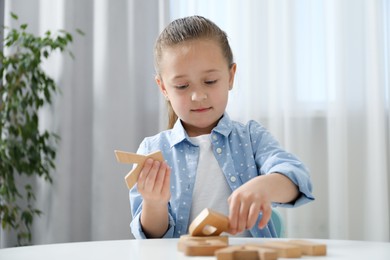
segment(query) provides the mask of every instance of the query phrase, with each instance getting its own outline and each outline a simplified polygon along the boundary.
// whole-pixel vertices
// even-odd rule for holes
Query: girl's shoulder
[[[172,130],[170,128],[169,130],[165,130],[156,134],[152,136],[145,137],[142,142],[141,144],[147,145],[150,146],[162,146],[170,144]]]
[[[258,134],[265,133],[268,131],[267,130],[262,124],[257,121],[253,120],[250,120],[245,123],[240,122],[236,121],[231,121],[232,123],[232,131],[235,132],[239,133]]]
[[[223,133],[227,133],[231,132],[236,133],[249,133],[261,131],[266,130],[259,122],[254,120],[250,120],[245,123],[243,123],[234,119],[231,119],[229,115],[226,112],[223,117],[220,120],[216,128],[219,132]]]

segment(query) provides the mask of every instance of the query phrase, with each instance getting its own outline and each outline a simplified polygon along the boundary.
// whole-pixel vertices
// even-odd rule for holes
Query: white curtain
[[[310,204],[294,209],[279,209],[284,217],[288,237],[376,240],[390,241],[390,202],[389,198],[390,176],[390,118],[389,114],[390,92],[390,1],[382,0],[212,0],[166,0],[130,1],[86,0],[82,1],[70,0],[7,0],[5,4],[6,25],[10,23],[9,11],[17,13],[22,21],[28,22],[30,30],[37,33],[63,28],[71,32],[78,28],[86,32],[85,36],[76,36],[72,49],[76,57],[74,61],[57,55],[44,66],[61,87],[63,93],[56,98],[55,108],[42,111],[43,125],[57,131],[61,136],[57,159],[57,169],[53,174],[54,182],[51,186],[38,180],[38,206],[45,212],[34,224],[34,244],[94,240],[127,239],[132,237],[129,229],[130,215],[128,192],[123,180],[130,166],[117,164],[112,150],[117,149],[135,151],[142,138],[165,129],[165,113],[162,100],[155,85],[152,52],[154,41],[161,29],[171,20],[179,17],[196,14],[210,18],[226,31],[229,36],[238,67],[236,82],[230,96],[228,111],[233,119],[244,122],[251,119],[261,122],[273,133],[285,148],[298,155],[310,167],[316,200]],[[11,235],[2,240],[2,246],[12,246]]]
[[[390,137],[389,122],[390,78],[390,2],[385,0],[270,0],[194,1],[171,0],[172,18],[195,14],[203,15],[213,20],[225,30],[229,36],[238,66],[236,83],[231,95],[228,110],[233,118],[244,122],[251,119],[259,120],[275,135],[286,148],[299,156],[310,167],[316,200],[311,204],[295,209],[280,210],[286,219],[287,237],[308,237],[389,241]]]

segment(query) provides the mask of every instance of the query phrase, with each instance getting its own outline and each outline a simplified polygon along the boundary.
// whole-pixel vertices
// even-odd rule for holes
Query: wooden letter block
[[[276,250],[267,248],[261,247],[261,245],[247,244],[246,246],[245,244],[245,249],[250,250],[256,250],[261,260],[276,260],[278,256],[277,252]]]
[[[183,246],[186,241],[190,241],[203,242],[206,240],[208,241],[213,240],[217,240],[227,245],[229,244],[229,241],[228,236],[215,236],[201,237],[199,236],[181,235],[178,244],[178,250],[182,252],[184,252],[184,248]]]
[[[135,168],[128,173],[125,177],[125,181],[127,185],[128,189],[130,189],[134,186],[138,179],[138,177],[146,159],[149,158],[163,162],[164,160],[163,156],[161,152],[162,151],[157,151],[148,155],[141,155],[133,153],[126,152],[115,150],[115,154],[118,162],[131,164],[132,163],[137,164],[136,168]]]
[[[239,260],[243,259],[248,260],[277,260],[277,253],[275,250],[266,248],[256,245],[247,245],[239,246],[232,246],[222,249],[216,250],[215,253],[217,260]]]
[[[260,244],[262,248],[263,247],[269,248],[277,251],[278,257],[291,258],[300,258],[302,255],[302,251],[300,246],[294,245],[287,242],[281,241],[273,241],[271,242],[267,242]]]
[[[210,209],[206,208],[193,220],[189,227],[189,234],[192,236],[217,236],[223,232],[228,231],[229,223],[228,217],[224,215]]]
[[[291,240],[287,242],[294,245],[300,246],[303,254],[305,255],[316,256],[325,256],[327,253],[326,245],[324,244],[314,242],[310,241],[302,240]]]
[[[243,246],[230,246],[223,249],[220,249],[215,251],[215,255],[217,258],[217,260],[236,260],[240,259],[253,260],[259,260],[258,255],[252,251],[245,251]]]
[[[194,237],[187,235],[180,237],[178,245],[178,250],[182,252],[188,256],[213,256],[216,250],[227,247],[228,245],[228,236],[220,236],[198,237]]]

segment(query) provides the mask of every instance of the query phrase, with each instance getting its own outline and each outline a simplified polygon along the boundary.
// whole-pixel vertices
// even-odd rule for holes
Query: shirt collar
[[[180,119],[178,119],[172,129],[171,134],[171,142],[170,144],[171,148],[177,144],[185,140],[186,140],[191,143],[187,133],[184,128]],[[212,131],[220,134],[225,136],[226,137],[229,135],[232,130],[232,125],[233,125],[231,120],[227,113],[225,112],[221,119],[219,121],[217,125]]]
[[[183,126],[180,119],[178,119],[174,125],[174,126],[171,131],[171,142],[170,144],[171,148],[177,144],[185,140],[189,140],[188,135]]]
[[[233,124],[228,114],[225,112],[223,116],[219,121],[217,125],[213,130],[213,132],[216,132],[221,134],[225,136],[226,137],[231,133],[233,126]]]

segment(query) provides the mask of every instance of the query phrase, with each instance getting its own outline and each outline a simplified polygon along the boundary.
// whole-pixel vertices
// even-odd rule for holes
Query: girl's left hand
[[[262,218],[259,224],[259,228],[264,228],[270,219],[272,212],[270,197],[269,191],[265,185],[262,185],[262,178],[266,176],[259,176],[244,184],[233,192],[228,199],[229,207],[229,233],[234,234],[240,233],[247,229],[252,228],[255,224],[259,214],[262,212]]]

